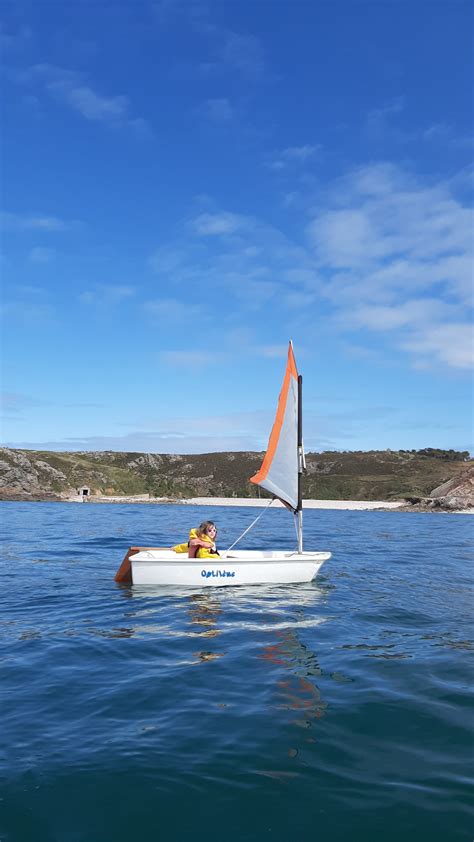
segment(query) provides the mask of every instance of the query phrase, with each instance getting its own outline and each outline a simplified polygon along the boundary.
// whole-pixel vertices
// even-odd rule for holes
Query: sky
[[[2,180],[0,264],[2,279],[1,442],[7,446],[57,450],[108,450],[183,453],[265,449],[275,410],[290,338],[303,381],[305,447],[309,451],[440,448],[472,451],[473,51],[472,3],[461,0],[332,0],[189,0],[32,2],[3,0],[0,10],[2,113]]]

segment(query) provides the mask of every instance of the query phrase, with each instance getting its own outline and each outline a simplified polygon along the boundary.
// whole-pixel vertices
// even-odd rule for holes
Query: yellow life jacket
[[[211,548],[214,542],[206,535],[197,535],[197,528],[191,528],[189,534],[189,539],[188,543],[184,543],[173,546],[172,550],[177,553],[187,553],[189,548],[189,541],[194,538],[199,538],[207,543],[208,543]],[[196,554],[196,558],[208,558],[215,559],[217,554],[211,550],[203,547],[199,547]]]
[[[188,543],[181,543],[183,544],[179,544],[172,547],[172,550],[177,553],[187,553],[188,551]]]

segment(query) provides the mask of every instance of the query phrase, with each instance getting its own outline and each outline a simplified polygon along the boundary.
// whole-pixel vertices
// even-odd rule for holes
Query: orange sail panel
[[[297,509],[298,499],[298,374],[294,357],[292,343],[290,342],[288,353],[287,365],[282,388],[280,393],[276,416],[269,440],[266,453],[260,470],[249,480],[270,492],[293,509]]]

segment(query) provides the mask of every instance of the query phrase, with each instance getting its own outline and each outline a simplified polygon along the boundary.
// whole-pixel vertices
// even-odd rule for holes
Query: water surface
[[[335,840],[445,842],[472,839],[473,824],[469,804],[472,779],[472,520],[468,516],[383,512],[305,511],[306,548],[333,552],[314,584],[184,591],[117,585],[112,577],[129,545],[169,545],[185,539],[188,528],[212,516],[219,523],[219,544],[226,548],[256,515],[255,509],[170,506],[4,503],[0,505],[3,550],[0,670],[2,715],[0,839],[42,842],[124,842],[130,840],[235,842]],[[268,511],[241,547],[295,547],[291,515],[281,509]]]

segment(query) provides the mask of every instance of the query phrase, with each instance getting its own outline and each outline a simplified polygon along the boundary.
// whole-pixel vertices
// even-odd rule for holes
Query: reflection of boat
[[[204,644],[203,638],[207,639],[217,637],[220,633],[217,623],[218,618],[222,610],[220,602],[213,597],[209,597],[209,591],[205,593],[191,594],[190,601],[188,610],[191,624],[198,627],[193,629],[193,634],[197,636]],[[224,652],[209,651],[209,649],[201,649],[193,653],[197,660],[197,663],[203,663],[223,657]]]
[[[286,583],[308,582],[314,578],[322,565],[332,555],[327,552],[303,551],[302,499],[301,478],[305,466],[302,436],[302,379],[297,372],[292,343],[290,343],[286,369],[275,420],[264,459],[260,469],[250,481],[262,487],[282,502],[295,515],[297,534],[297,548],[294,552],[282,549],[260,550],[233,550],[222,553],[214,559],[184,558],[170,549],[160,548],[130,548],[116,575],[116,581],[131,581],[135,584],[166,584],[184,586],[224,586],[241,584]]]

